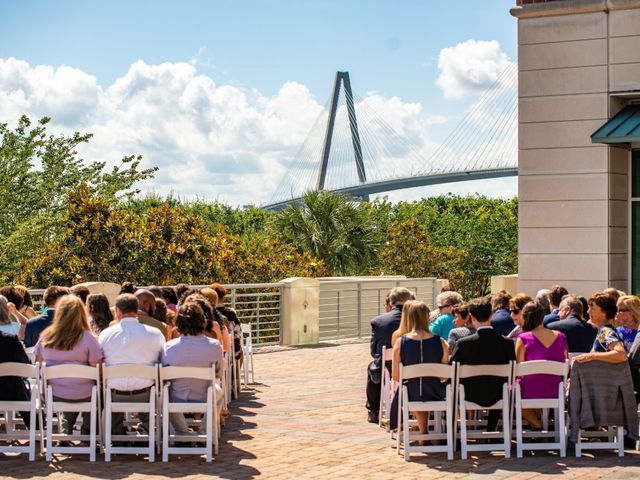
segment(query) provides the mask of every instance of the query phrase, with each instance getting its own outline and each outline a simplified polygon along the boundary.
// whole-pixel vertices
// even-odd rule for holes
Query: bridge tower
[[[348,116],[354,155],[359,182],[362,184],[366,183],[366,173],[362,157],[362,152],[358,127],[349,74],[348,72],[343,72],[337,71],[335,79],[330,110],[327,125],[322,153],[321,162],[316,185],[317,190],[322,190],[324,189],[335,122],[341,85],[344,85],[344,93]],[[368,201],[368,194],[361,197]]]

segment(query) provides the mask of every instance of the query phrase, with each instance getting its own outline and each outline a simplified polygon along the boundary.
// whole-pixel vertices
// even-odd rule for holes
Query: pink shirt
[[[34,351],[34,355],[42,357],[44,362],[49,366],[54,366],[64,364],[87,365],[91,363],[102,361],[103,355],[97,340],[89,331],[85,331],[80,339],[71,350],[65,351],[42,347],[42,340],[37,341]],[[54,396],[70,400],[77,400],[87,398],[91,396],[91,392],[94,382],[88,379],[64,378],[54,379],[49,382],[52,387]]]

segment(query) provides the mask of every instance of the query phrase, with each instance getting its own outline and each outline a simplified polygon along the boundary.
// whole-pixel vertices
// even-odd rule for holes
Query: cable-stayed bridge
[[[469,108],[461,122],[454,128],[440,145],[431,145],[425,135],[426,124],[417,124],[415,115],[399,115],[389,102],[376,95],[370,95],[365,98],[353,93],[348,72],[337,72],[332,96],[323,112],[318,118],[273,195],[271,201],[263,208],[276,210],[298,201],[304,193],[314,190],[328,190],[363,198],[372,194],[408,188],[470,180],[517,176],[517,65],[513,62],[501,74],[492,86]]]

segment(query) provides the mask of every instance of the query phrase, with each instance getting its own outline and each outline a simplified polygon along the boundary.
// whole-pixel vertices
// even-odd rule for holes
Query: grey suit
[[[457,347],[457,342],[462,338],[472,335],[476,332],[475,328],[471,326],[461,327],[452,329],[449,334],[448,341],[448,352],[449,356],[453,355],[454,351]]]

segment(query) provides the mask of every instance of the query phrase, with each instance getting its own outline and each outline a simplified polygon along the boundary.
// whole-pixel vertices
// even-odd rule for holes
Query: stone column
[[[280,326],[283,345],[319,344],[319,305],[320,283],[317,279],[295,277],[283,280],[280,308]]]

